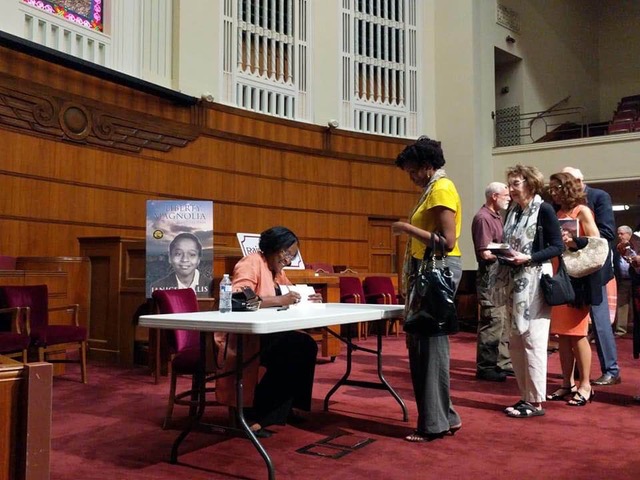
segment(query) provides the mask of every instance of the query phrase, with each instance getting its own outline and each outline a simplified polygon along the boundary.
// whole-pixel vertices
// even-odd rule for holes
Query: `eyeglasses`
[[[517,188],[521,186],[523,184],[527,182],[526,178],[522,180],[517,180],[509,182],[508,185],[510,187]]]
[[[282,256],[285,260],[290,261],[294,259],[297,256],[297,252],[293,254],[286,250],[281,250],[281,252],[280,252]]]
[[[553,192],[560,191],[562,189],[562,185],[557,185],[555,186],[550,186],[548,190],[550,191],[548,192]]]

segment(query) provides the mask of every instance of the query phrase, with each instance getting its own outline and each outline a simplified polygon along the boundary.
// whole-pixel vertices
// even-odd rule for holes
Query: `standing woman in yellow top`
[[[412,145],[406,147],[397,158],[395,164],[409,175],[412,181],[424,191],[409,217],[409,222],[396,222],[391,226],[395,235],[405,234],[409,236],[403,271],[403,287],[408,298],[417,269],[423,258],[426,246],[431,244],[432,236],[437,231],[436,242],[443,242],[447,252],[446,263],[452,273],[457,289],[462,273],[461,253],[457,242],[461,229],[461,207],[460,198],[453,182],[447,177],[443,168],[445,161],[440,143],[423,135]],[[411,375],[418,413],[417,429],[404,439],[411,442],[424,442],[455,433],[462,425],[461,419],[453,407],[450,396],[450,349],[448,335],[429,336],[421,334],[407,334]]]

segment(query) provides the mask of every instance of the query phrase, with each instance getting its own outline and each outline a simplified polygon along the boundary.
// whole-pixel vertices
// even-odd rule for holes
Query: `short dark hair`
[[[437,170],[446,164],[441,146],[441,142],[431,139],[426,136],[421,136],[416,142],[406,147],[398,156],[395,161],[395,165],[402,169],[410,166],[414,166],[419,168],[424,167],[431,167]]]
[[[182,232],[175,237],[171,242],[169,246],[169,254],[171,254],[176,245],[180,240],[187,239],[194,241],[196,245],[198,252],[198,256],[201,257],[202,255],[202,245],[200,241],[197,236],[191,233],[186,232]]]
[[[292,231],[285,227],[280,226],[276,226],[262,232],[260,236],[259,247],[263,254],[268,255],[279,252],[279,251],[288,249],[290,246],[299,241],[296,235]]]

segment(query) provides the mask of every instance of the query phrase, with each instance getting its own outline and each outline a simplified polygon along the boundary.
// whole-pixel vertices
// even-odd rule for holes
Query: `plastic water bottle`
[[[224,275],[220,283],[219,310],[220,313],[228,313],[232,311],[232,283],[228,273]]]

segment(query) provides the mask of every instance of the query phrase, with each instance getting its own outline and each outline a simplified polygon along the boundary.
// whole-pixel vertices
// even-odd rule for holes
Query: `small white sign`
[[[244,256],[260,251],[259,246],[260,235],[253,233],[237,233],[236,235],[241,249]],[[292,260],[290,266],[284,268],[286,269],[299,270],[304,270],[305,266],[301,256],[300,250],[298,253]]]

